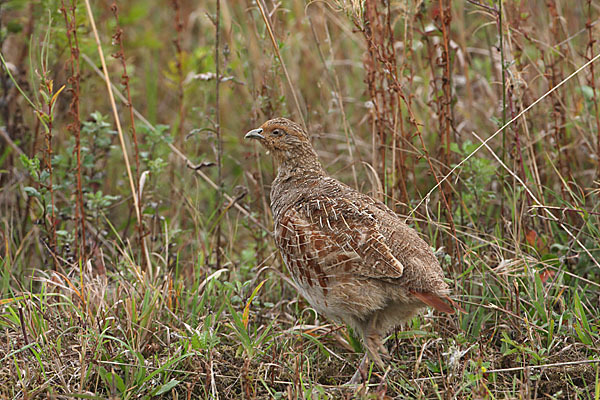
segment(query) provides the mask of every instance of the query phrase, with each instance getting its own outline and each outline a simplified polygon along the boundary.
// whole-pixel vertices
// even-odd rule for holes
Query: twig
[[[0,136],[7,142],[9,146],[15,150],[19,155],[25,155],[25,154],[12,140],[9,136],[4,126],[0,126]]]
[[[551,206],[539,205],[534,205],[529,208],[535,209],[536,208],[541,208],[555,210],[561,211],[562,213],[569,212],[573,212],[585,214],[585,213],[593,215],[600,215],[600,212],[596,212],[584,210],[582,210],[566,207]]]
[[[506,67],[504,55],[503,30],[503,23],[502,16],[503,12],[502,5],[502,0],[498,1],[498,10],[496,14],[496,18],[499,40],[499,45],[501,68],[501,78],[502,82],[501,86],[502,90],[502,124],[506,126]],[[506,162],[506,129],[502,129],[501,150],[501,158],[502,162]],[[505,196],[501,196],[500,201],[500,215],[501,219],[504,219],[505,200]],[[500,182],[501,188],[505,188],[505,177],[504,173],[500,173]],[[499,230],[500,238],[502,238],[505,233],[504,224],[501,224]]]
[[[48,172],[48,186],[40,182],[40,184],[45,186],[48,190],[50,197],[51,210],[50,215],[51,232],[50,243],[51,254],[53,255],[55,269],[58,270],[58,264],[55,257],[57,244],[57,224],[55,202],[53,166],[52,162],[53,116],[53,109],[57,96],[64,88],[63,85],[56,94],[53,89],[53,80],[47,78],[48,74],[47,65],[44,61],[42,64],[42,80],[41,84],[44,88],[39,91],[46,91],[47,96],[44,102],[48,110],[47,113],[42,110],[37,112],[37,116],[44,126],[44,137],[46,146],[43,158]],[[45,216],[47,211],[43,211]],[[44,221],[47,219],[44,216]]]
[[[485,371],[486,374],[494,373],[498,373],[511,372],[518,371],[526,369],[539,369],[575,365],[587,364],[600,363],[600,360],[581,360],[579,361],[571,361],[538,365],[531,365],[520,367],[514,367],[501,369],[497,369],[489,370]]]
[[[498,10],[485,4],[472,0],[467,0],[467,2],[477,6],[485,9],[489,11],[494,14],[498,14]]]
[[[22,307],[20,306],[19,305],[18,310],[19,318],[21,325],[23,337],[23,340],[25,344],[25,346],[29,345],[29,342],[28,337],[26,331],[23,313]]]
[[[449,35],[451,16],[451,0],[447,0],[443,2],[439,0],[440,22],[440,26],[442,33],[442,55],[438,64],[443,70],[443,74],[441,86],[442,91],[441,100],[441,109],[438,109],[438,116],[440,124],[441,138],[441,146],[442,146],[444,169],[450,168],[452,161],[450,132],[453,131],[452,104],[451,72],[450,41]],[[446,212],[452,228],[452,235],[456,237],[456,231],[454,225],[452,209],[452,198],[453,190],[450,184],[446,183],[445,187],[441,187],[444,193],[446,208]],[[457,256],[460,264],[460,250],[457,242],[452,243],[451,237],[447,237],[447,244],[451,258]]]

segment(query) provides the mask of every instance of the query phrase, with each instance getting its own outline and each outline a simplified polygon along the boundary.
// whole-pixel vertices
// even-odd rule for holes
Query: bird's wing
[[[379,231],[376,217],[370,214],[367,206],[363,210],[347,199],[341,197],[333,198],[322,196],[314,196],[307,200],[297,203],[295,207],[288,208],[276,222],[276,242],[292,275],[297,282],[312,287],[316,285],[320,286],[326,295],[331,280],[338,280],[341,275],[348,274],[358,277],[372,278],[389,281],[403,277],[404,268],[402,264],[392,253],[383,236]],[[442,312],[452,313],[455,306],[446,294],[419,289],[408,289],[414,297]],[[411,268],[416,261],[409,261]],[[447,305],[448,300],[453,306]]]
[[[295,205],[298,216],[304,219],[306,223],[311,225],[311,229],[331,239],[339,249],[348,254],[356,254],[362,261],[356,264],[361,266],[360,270],[354,273],[367,277],[385,279],[396,279],[402,276],[404,269],[403,264],[394,255],[380,230],[377,218],[366,204],[362,206],[357,202],[343,196],[334,197],[323,195],[314,195],[306,198]]]
[[[282,254],[283,258],[295,281],[301,285],[297,289],[308,286],[312,287],[316,285],[320,286],[326,295],[331,279],[336,280],[341,275],[341,271],[351,271],[360,260],[357,254],[345,252],[322,230],[294,208],[290,206],[275,223],[275,241]]]

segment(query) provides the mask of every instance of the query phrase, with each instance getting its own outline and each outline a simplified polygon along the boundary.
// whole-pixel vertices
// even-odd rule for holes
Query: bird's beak
[[[258,128],[245,133],[247,134],[243,137],[246,139],[264,139],[264,137],[262,134],[263,130],[262,128]]]

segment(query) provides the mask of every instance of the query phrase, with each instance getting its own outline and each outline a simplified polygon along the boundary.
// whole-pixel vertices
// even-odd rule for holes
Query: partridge
[[[386,333],[427,305],[445,313],[453,313],[452,301],[448,297],[449,289],[443,278],[443,272],[429,245],[384,204],[328,176],[322,166],[306,132],[301,126],[285,118],[277,118],[265,122],[261,127],[248,132],[244,138],[257,140],[278,162],[278,173],[272,184],[270,198],[274,221],[274,236],[276,245],[299,291],[315,310],[330,319],[343,321],[361,336],[366,350],[365,356],[351,381],[356,384],[361,378],[360,372],[368,357],[381,368],[385,367],[381,355],[388,356],[383,341]]]

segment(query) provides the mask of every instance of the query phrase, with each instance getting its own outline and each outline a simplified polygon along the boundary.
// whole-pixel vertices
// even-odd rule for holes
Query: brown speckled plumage
[[[328,176],[322,167],[306,133],[300,126],[284,118],[278,118],[266,122],[259,128],[247,133],[245,138],[255,138],[272,153],[279,165],[278,174],[272,185],[271,202],[275,226],[275,241],[300,292],[318,312],[332,319],[344,321],[362,336],[369,357],[383,367],[380,352],[387,353],[381,342],[386,332],[428,304],[443,312],[452,312],[452,308],[442,300],[447,298],[448,288],[443,279],[443,271],[427,243],[384,204]]]

